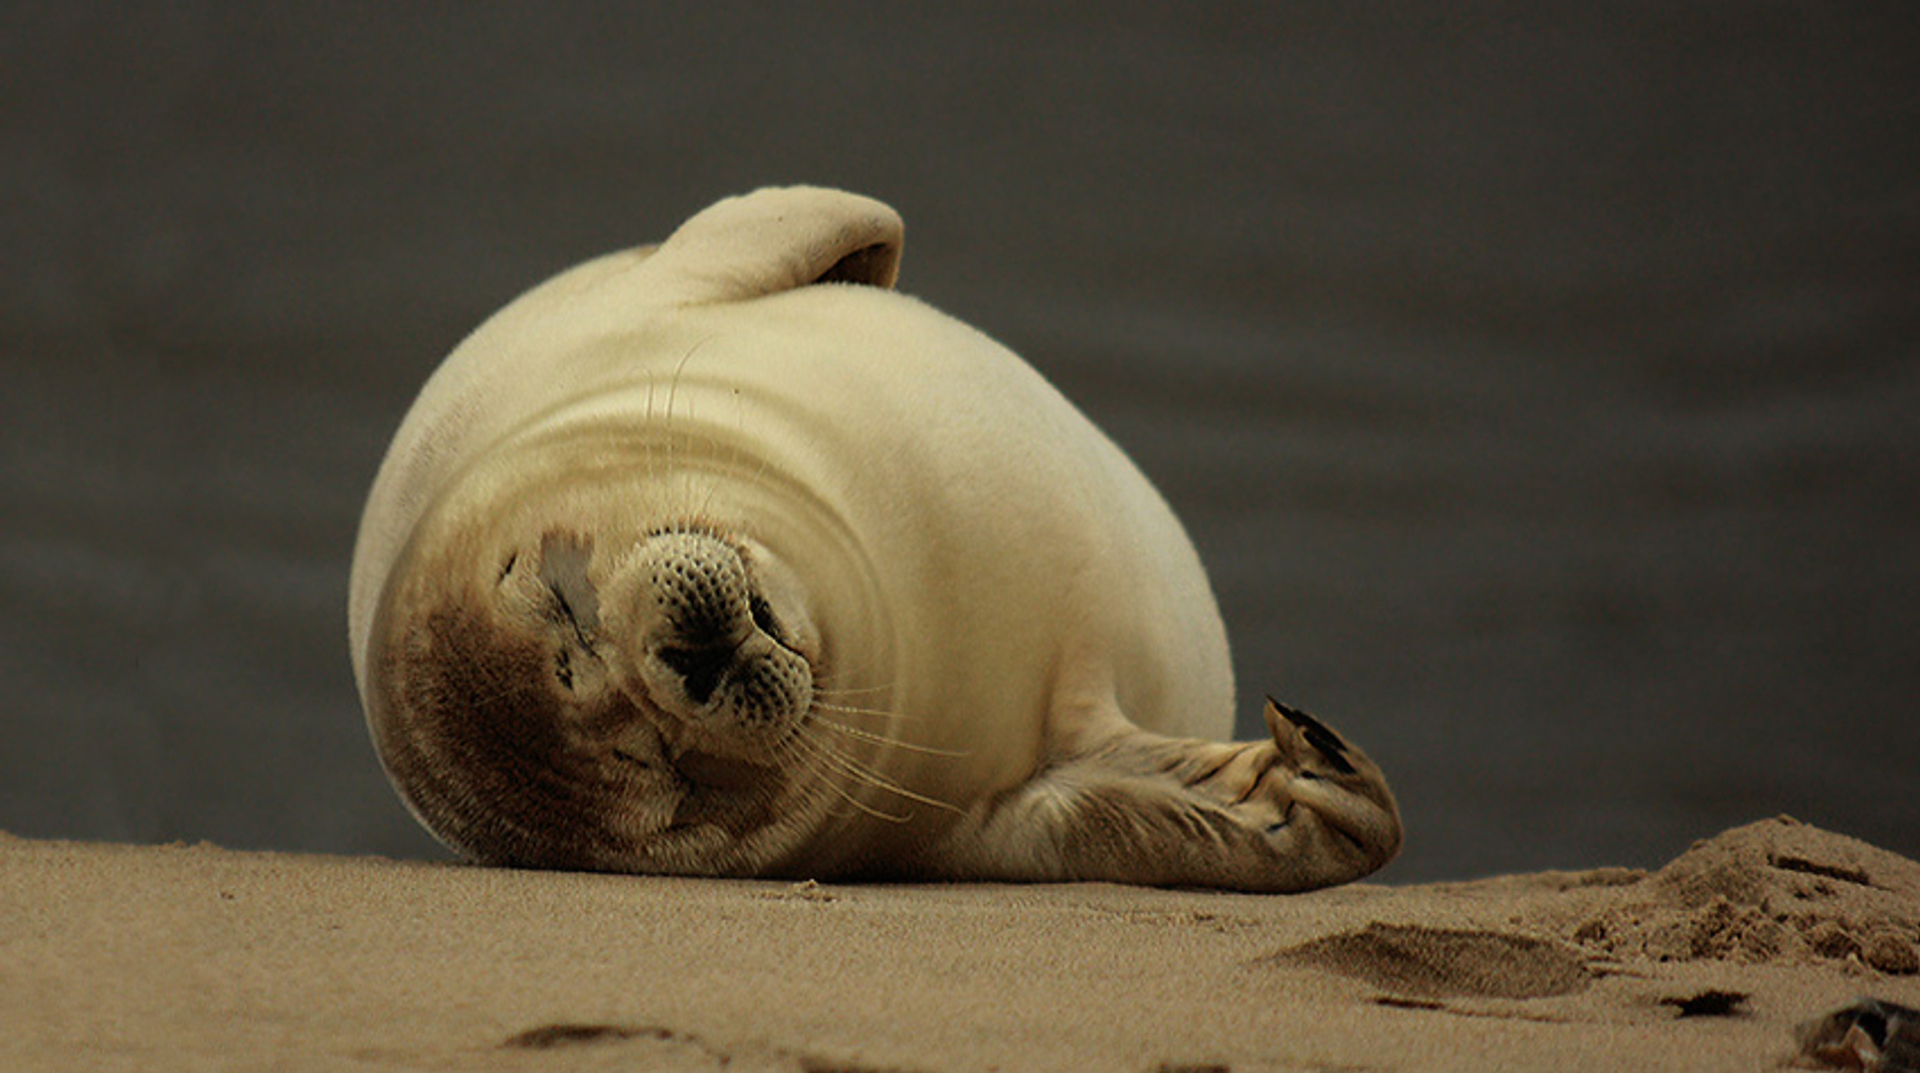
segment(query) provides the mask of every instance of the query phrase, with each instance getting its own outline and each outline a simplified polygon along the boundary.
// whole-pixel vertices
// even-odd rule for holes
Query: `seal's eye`
[[[767,601],[757,593],[749,598],[750,614],[756,627],[778,641],[784,641],[780,630]]]

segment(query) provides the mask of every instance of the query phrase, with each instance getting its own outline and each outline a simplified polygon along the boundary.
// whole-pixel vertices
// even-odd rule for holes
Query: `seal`
[[[724,200],[689,219],[662,244],[595,259],[534,288],[484,323],[430,377],[397,433],[370,492],[354,553],[348,618],[354,670],[372,737],[391,780],[416,816],[447,845],[478,861],[518,866],[721,876],[1109,881],[1287,892],[1353,880],[1386,863],[1402,839],[1397,808],[1377,765],[1315,718],[1269,701],[1266,740],[1230,743],[1234,692],[1224,629],[1197,554],[1165,501],[1120,450],[1033,369],[987,336],[895,290],[904,225],[885,204],[834,190],[786,187]]]

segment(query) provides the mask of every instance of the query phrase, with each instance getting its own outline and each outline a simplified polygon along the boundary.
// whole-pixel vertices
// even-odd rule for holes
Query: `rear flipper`
[[[935,855],[931,871],[956,878],[1046,881],[1095,880],[1166,886],[1205,886],[1247,891],[1300,891],[1352,881],[1377,870],[1396,854],[1403,836],[1396,805],[1379,768],[1317,719],[1270,699],[1263,713],[1272,737],[1266,741],[1225,743],[1163,737],[1136,730],[1111,738],[1083,755],[1058,760],[1021,786],[975,807]]]

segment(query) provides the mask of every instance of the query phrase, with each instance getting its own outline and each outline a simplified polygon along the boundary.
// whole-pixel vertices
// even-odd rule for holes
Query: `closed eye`
[[[620,760],[625,761],[646,770],[656,770],[658,765],[624,750],[615,748],[611,754]]]

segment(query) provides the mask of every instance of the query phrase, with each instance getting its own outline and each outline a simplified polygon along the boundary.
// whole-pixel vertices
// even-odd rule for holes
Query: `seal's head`
[[[821,673],[822,642],[792,571],[756,540],[703,523],[679,524],[609,540],[610,523],[585,529],[510,518],[418,544],[431,561],[410,562],[383,602],[369,714],[388,770],[415,813],[444,841],[479,861],[539,867],[717,873],[762,871],[814,810],[804,781],[810,747],[804,739]],[[579,518],[577,498],[565,513]]]
[[[833,506],[792,467],[820,435],[782,401],[780,350],[767,354],[738,310],[789,291],[888,290],[896,279],[903,225],[889,207],[839,192],[801,188],[726,200],[691,218],[661,245],[600,257],[531,290],[481,327],[435,371],[401,428],[375,482],[356,548],[349,613],[351,643],[369,724],[390,777],[416,815],[443,841],[477,860],[516,865],[711,874],[764,874],[803,850],[830,807],[860,795],[839,785],[863,771],[874,745],[850,729],[834,745],[820,734],[823,667],[835,646],[883,674],[890,646],[871,571]]]

